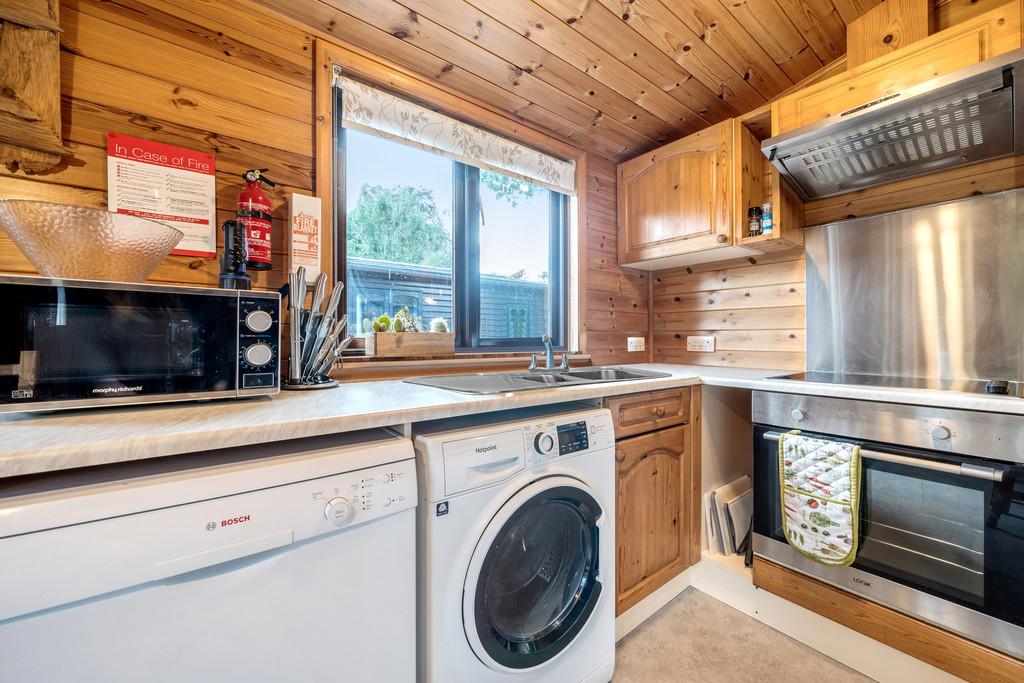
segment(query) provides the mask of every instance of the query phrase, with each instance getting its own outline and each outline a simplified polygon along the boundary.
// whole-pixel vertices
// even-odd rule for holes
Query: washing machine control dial
[[[326,505],[324,512],[324,517],[337,526],[343,526],[349,522],[354,515],[355,510],[349,500],[343,497],[336,497],[329,500]]]
[[[543,455],[551,454],[555,450],[556,440],[548,431],[539,431],[534,438],[534,447],[537,452]]]

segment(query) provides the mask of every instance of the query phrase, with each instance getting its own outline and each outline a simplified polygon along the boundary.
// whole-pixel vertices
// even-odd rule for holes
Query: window
[[[346,303],[351,329],[360,334],[371,331],[373,321],[407,307],[427,331],[438,317],[456,334],[456,346],[463,350],[538,347],[542,335],[550,333],[556,346],[567,346],[568,268],[568,221],[569,199],[566,195],[519,178],[466,164],[415,146],[348,127],[339,133],[339,157],[344,169]]]

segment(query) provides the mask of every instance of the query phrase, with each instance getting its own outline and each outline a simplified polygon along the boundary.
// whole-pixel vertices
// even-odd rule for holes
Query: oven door
[[[5,323],[0,330],[0,410],[42,409],[101,403],[151,402],[170,398],[236,396],[238,300],[235,292],[190,292],[182,288],[114,283],[63,283],[58,280],[41,279],[31,283],[3,283]]]
[[[859,552],[851,568],[829,567],[805,558],[790,547],[783,536],[779,483],[777,434],[787,429],[756,424],[754,476],[754,545],[756,554],[1019,657],[1024,657],[1024,524],[1024,470],[1022,466],[863,441],[860,517]],[[802,430],[802,434],[841,441],[851,440]]]

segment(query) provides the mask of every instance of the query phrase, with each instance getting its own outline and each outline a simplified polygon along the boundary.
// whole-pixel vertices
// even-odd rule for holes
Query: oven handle
[[[967,476],[991,481],[1002,482],[1004,474],[1003,470],[966,463],[957,465],[874,451],[861,448],[860,455],[865,458],[878,460],[931,470],[944,472],[956,475]],[[763,439],[778,442],[781,435],[777,432],[764,432]]]

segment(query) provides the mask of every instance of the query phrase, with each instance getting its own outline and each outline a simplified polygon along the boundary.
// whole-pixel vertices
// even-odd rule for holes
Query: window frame
[[[541,338],[480,338],[480,210],[480,168],[452,160],[452,183],[453,205],[452,319],[456,353],[523,351],[542,348]],[[547,327],[554,349],[563,352],[568,350],[571,333],[569,327],[570,295],[570,196],[546,188],[549,200],[549,251],[548,266]],[[335,266],[339,281],[347,285],[341,296],[340,310],[348,311],[347,207],[346,200],[347,129],[342,125],[342,92],[336,89],[334,95],[333,129],[334,169],[334,202],[336,213]],[[398,144],[404,144],[399,140],[391,140]]]

